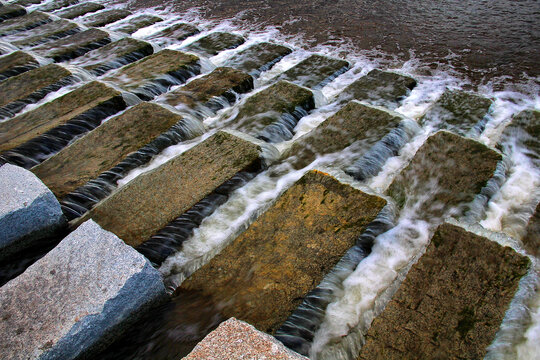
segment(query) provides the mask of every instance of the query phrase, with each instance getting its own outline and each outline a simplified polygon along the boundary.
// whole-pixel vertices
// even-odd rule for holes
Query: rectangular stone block
[[[53,1],[45,2],[37,8],[39,9],[38,10],[46,12],[50,12],[53,11],[79,3],[79,0],[57,0]]]
[[[105,10],[94,14],[90,14],[80,20],[87,26],[92,27],[102,27],[106,25],[117,21],[125,18],[131,15],[130,11],[122,9],[114,9],[110,10]]]
[[[504,130],[499,144],[506,153],[510,153],[512,150],[507,148],[515,144],[527,150],[524,153],[535,165],[540,168],[540,111],[536,110],[525,110],[515,115],[514,115],[511,122]]]
[[[314,54],[299,63],[290,69],[279,75],[276,79],[289,81],[299,85],[315,89],[321,88],[335,78],[349,69],[350,66],[348,62],[344,60],[332,58],[325,56]]]
[[[214,32],[197,40],[183,48],[186,51],[193,52],[205,56],[213,56],[224,50],[236,48],[245,42],[245,40],[242,36],[230,33],[218,32]]]
[[[21,51],[16,51],[12,53],[5,56],[0,57],[0,81],[4,80],[10,77],[18,75],[22,73],[30,70],[34,68],[39,67],[39,63],[35,57],[28,53]]]
[[[22,32],[5,37],[4,40],[20,48],[24,48],[38,45],[46,42],[51,41],[69,36],[81,31],[82,29],[75,23],[65,20],[57,20],[40,26],[33,29]]]
[[[185,23],[178,23],[173,25],[151,35],[145,38],[163,46],[164,46],[180,42],[191,36],[192,36],[200,32],[198,28],[192,25]]]
[[[54,12],[54,15],[67,19],[74,19],[78,17],[83,15],[105,9],[103,5],[97,3],[91,2],[85,2],[80,4],[75,5],[68,8],[58,10]]]
[[[125,244],[113,234],[102,229],[95,222],[89,221],[70,234],[56,247],[17,277],[0,288],[0,357],[6,359],[77,359],[91,356],[117,338],[147,310],[165,299],[166,292],[160,275],[143,256]]]
[[[131,34],[142,28],[147,27],[153,24],[164,20],[158,16],[152,15],[145,14],[134,17],[121,21],[109,27],[112,30],[122,32],[127,34]]]
[[[73,223],[77,225],[90,217],[104,228],[115,233],[129,245],[136,246],[147,240],[152,235],[211,193],[216,188],[236,174],[260,161],[260,146],[225,132],[219,132],[201,143],[157,168],[139,176],[98,204],[90,211]]]
[[[531,254],[537,257],[540,257],[540,204],[539,202],[533,215],[529,220],[527,227],[527,231],[522,241],[526,250]]]
[[[438,358],[461,359],[481,359],[485,357],[487,347],[492,342],[518,286],[519,280],[528,270],[529,260],[507,247],[503,247],[488,239],[468,232],[454,225],[444,224],[437,229],[425,253],[411,269],[401,286],[381,315],[374,320],[366,336],[366,343],[362,348],[358,359],[433,359]]]
[[[373,220],[387,202],[381,198],[367,194],[339,182],[332,177],[317,171],[311,171],[279,197],[273,206],[259,217],[250,227],[204,266],[182,283],[179,291],[197,292],[223,307],[221,312],[226,317],[236,317],[251,324],[260,330],[271,334],[280,326],[300,303],[305,295],[317,285],[354,243],[368,223]]]
[[[50,15],[44,13],[39,11],[35,11],[28,14],[0,22],[0,36],[5,36],[28,30],[29,30],[52,21]]]
[[[0,8],[0,23],[6,20],[14,18],[19,17],[26,14],[26,10],[22,6],[11,4],[7,4],[1,7]]]
[[[39,4],[45,0],[18,0],[13,3],[15,4],[23,6],[29,6],[37,4]]]
[[[225,62],[225,66],[229,66],[245,72],[253,76],[259,75],[260,73],[269,69],[276,63],[284,57],[293,51],[289,48],[281,45],[265,42],[253,45],[248,48],[237,53]]]

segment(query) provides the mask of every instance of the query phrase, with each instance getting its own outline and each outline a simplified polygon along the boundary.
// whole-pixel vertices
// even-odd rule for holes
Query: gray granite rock
[[[92,221],[88,221],[61,241],[59,245],[17,277],[4,285],[0,291],[0,359],[71,359],[89,356],[101,349],[123,333],[125,329],[151,306],[164,299],[166,292],[160,275],[144,257],[113,234],[104,230]]]

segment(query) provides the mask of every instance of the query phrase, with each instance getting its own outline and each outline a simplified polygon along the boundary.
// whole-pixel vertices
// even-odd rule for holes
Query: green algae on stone
[[[40,26],[31,30],[9,36],[4,39],[14,45],[22,48],[34,46],[50,41],[62,38],[76,33],[83,30],[75,23],[61,19]]]
[[[15,76],[22,73],[30,70],[39,66],[39,62],[30,54],[22,51],[16,51],[12,53],[2,57],[0,57],[0,81],[10,77]]]
[[[122,9],[114,9],[110,10],[106,10],[99,12],[95,14],[88,15],[80,20],[87,26],[92,27],[101,27],[117,21],[126,18],[132,14],[130,11]]]
[[[0,23],[0,36],[5,36],[24,31],[29,30],[52,21],[51,16],[45,13],[39,11],[35,11],[28,14],[4,21]]]
[[[196,27],[187,23],[178,23],[173,25],[155,33],[145,38],[163,46],[166,45],[176,43],[176,41],[182,41],[189,37],[199,33],[201,31]]]
[[[144,14],[124,20],[115,24],[111,28],[111,30],[122,32],[127,34],[131,34],[142,28],[146,27],[158,22],[163,21],[163,19],[157,16],[153,15]]]
[[[103,5],[97,3],[91,2],[85,2],[68,8],[59,10],[54,13],[54,15],[67,19],[73,19],[83,15],[105,9]]]
[[[42,56],[51,58],[56,62],[60,62],[70,60],[82,55],[90,51],[103,46],[111,42],[110,36],[107,32],[97,29],[89,29],[70,36],[46,43],[33,48],[32,51]]]
[[[266,42],[262,42],[251,46],[239,52],[226,61],[225,65],[235,68],[255,76],[268,69],[282,58],[292,52],[290,48],[280,45]]]
[[[348,70],[350,66],[348,62],[344,60],[332,58],[325,56],[314,54],[299,63],[283,73],[276,77],[276,79],[289,81],[299,85],[315,89],[320,88],[337,76]]]
[[[206,56],[212,56],[217,54],[222,51],[235,48],[239,46],[245,42],[245,40],[242,36],[230,33],[218,32],[214,32],[197,40],[183,48],[184,50],[197,53]]]
[[[1,7],[0,8],[0,24],[5,21],[9,19],[20,17],[26,14],[27,13],[23,6],[15,5],[11,4],[7,4]]]

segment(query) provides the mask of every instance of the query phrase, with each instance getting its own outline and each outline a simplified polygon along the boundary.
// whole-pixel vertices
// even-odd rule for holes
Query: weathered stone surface
[[[325,56],[314,54],[299,63],[290,69],[278,76],[277,79],[283,80],[287,80],[296,84],[311,88],[317,89],[322,87],[339,75],[349,69],[350,64],[346,61]]]
[[[406,76],[391,72],[376,70],[372,70],[366,75],[348,86],[338,97],[341,101],[358,100],[364,101],[374,105],[382,106],[391,109],[395,109],[403,98],[407,96],[416,85],[416,81],[412,78]]]
[[[193,350],[184,360],[215,359],[235,359],[256,360],[263,359],[286,360],[301,360],[306,358],[288,349],[281,343],[271,336],[259,331],[248,323],[232,318],[220,324],[218,328],[206,336]]]
[[[144,41],[138,40],[127,37],[111,43],[100,48],[87,53],[71,62],[72,65],[76,65],[82,67],[87,70],[96,75],[101,75],[108,71],[136,61],[146,56],[153,54],[153,49],[152,45]]]
[[[90,29],[44,44],[31,49],[39,55],[51,58],[56,62],[61,62],[73,59],[95,49],[103,46],[111,42],[109,34],[107,32],[97,29]]]
[[[230,66],[255,76],[268,69],[285,56],[293,52],[290,48],[280,45],[266,42],[262,42],[251,46],[248,48],[239,52],[231,57],[225,64],[226,66]]]
[[[122,68],[118,71],[106,77],[105,80],[115,83],[127,91],[131,91],[146,100],[165,91],[167,86],[178,83],[182,83],[186,79],[200,72],[200,68],[199,57],[174,50],[165,49],[154,54]],[[157,84],[166,88],[152,88]],[[170,77],[174,78],[174,83]]]
[[[14,2],[14,3],[18,5],[25,6],[25,7],[31,5],[39,4],[45,0],[18,0]]]
[[[474,140],[462,137],[446,131],[439,131],[427,139],[409,164],[395,179],[387,191],[388,195],[394,198],[399,206],[414,204],[418,215],[423,218],[444,216],[453,207],[469,203],[493,175],[498,163],[502,158],[499,153]]]
[[[362,349],[358,359],[483,359],[486,352],[486,348],[493,340],[521,278],[527,271],[529,262],[527,258],[518,254],[513,250],[449,224],[443,224],[438,228],[425,253],[412,268],[401,286],[381,315],[375,319],[366,336],[366,342]]]
[[[536,110],[525,110],[513,116],[512,121],[505,129],[500,142],[504,151],[509,153],[511,150],[507,148],[515,144],[528,150],[525,153],[532,161],[536,166],[540,168],[540,111]]]
[[[90,217],[104,228],[115,233],[129,245],[136,246],[145,241],[153,234],[183,213],[212,192],[217,187],[237,173],[259,162],[259,146],[224,132],[219,132],[203,142],[155,169],[141,175],[98,204],[75,223],[79,223]]]
[[[13,148],[22,144],[37,136],[41,135],[58,126],[64,124],[85,114],[94,111],[100,107],[115,108],[118,112],[127,106],[124,101],[121,92],[111,88],[100,82],[94,81],[37,108],[31,111],[27,112],[7,121],[0,123],[0,151]]]
[[[175,43],[183,40],[200,32],[198,28],[190,24],[184,23],[178,23],[171,26],[151,35],[146,38],[163,46],[164,45]]]
[[[52,21],[51,17],[49,15],[39,11],[34,11],[34,12],[21,16],[1,22],[0,23],[0,36],[4,36],[20,32],[31,29]]]
[[[463,135],[467,134],[476,125],[478,126],[488,112],[491,105],[492,101],[484,97],[463,91],[457,90],[447,90],[443,94],[427,111],[420,120],[421,123],[428,123],[438,129],[445,129]]]
[[[73,19],[83,15],[105,9],[103,5],[97,3],[89,2],[85,2],[65,9],[58,10],[54,14],[62,18],[69,19]]]
[[[72,35],[83,30],[76,24],[66,20],[57,20],[40,26],[30,30],[5,37],[4,40],[9,42],[14,45],[22,48],[39,45],[40,44]]]
[[[79,3],[79,0],[54,0],[56,1],[51,1],[47,2],[37,8],[41,11],[48,12],[54,11],[68,6],[70,6]]]
[[[0,8],[0,23],[8,19],[19,17],[26,14],[26,9],[25,11],[24,7],[17,5],[7,4],[1,7]]]
[[[93,14],[88,15],[81,20],[85,25],[93,27],[101,27],[125,18],[131,15],[130,11],[122,9],[113,9],[111,10],[107,10],[103,11]]]
[[[522,241],[526,250],[531,254],[537,257],[540,257],[540,202],[536,208],[535,212],[529,221],[527,227],[527,232]]]
[[[142,28],[146,27],[158,22],[163,21],[163,19],[157,16],[153,15],[145,14],[130,18],[113,25],[111,28],[112,30],[121,32],[131,34]]]
[[[281,196],[272,207],[263,214],[243,233],[204,266],[182,283],[180,290],[196,291],[222,305],[222,312],[225,317],[236,317],[253,325],[259,330],[272,333],[280,326],[301,302],[303,297],[319,283],[325,275],[354,243],[365,227],[385,205],[386,201],[381,198],[363,193],[321,172],[310,171]]]
[[[182,120],[181,116],[153,103],[142,103],[109,120],[41,164],[33,168],[32,172],[38,176],[51,190],[58,198],[62,198],[68,193],[90,180],[95,178],[102,172],[111,168],[129,154],[147,144],[174,125]]]
[[[303,168],[315,160],[317,156],[333,153],[342,150],[357,141],[362,142],[367,150],[384,136],[391,129],[397,126],[404,119],[396,113],[390,113],[381,109],[362,104],[356,101],[351,101],[343,108],[323,122],[313,130],[296,140],[289,150],[285,152],[282,158],[289,158],[290,163],[297,169]]]
[[[10,254],[18,252],[31,244],[33,240],[49,235],[64,225],[66,221],[64,217],[59,203],[52,193],[40,180],[27,170],[10,164],[6,164],[0,167],[0,192],[2,196],[2,201],[0,207],[0,260],[6,259]]]
[[[203,37],[188,45],[184,48],[185,50],[206,56],[212,56],[217,54],[222,51],[235,48],[239,46],[245,42],[245,39],[241,36],[235,34],[220,32],[215,32]]]
[[[145,258],[113,234],[102,229],[90,220],[62,240],[59,245],[31,266],[22,274],[0,288],[0,345],[0,357],[7,359],[73,359],[91,355],[123,333],[128,325],[148,309],[165,298],[165,289],[160,275]]]
[[[22,51],[17,51],[0,58],[0,81],[10,77],[15,76],[22,73],[30,70],[39,66],[39,63],[32,55]]]

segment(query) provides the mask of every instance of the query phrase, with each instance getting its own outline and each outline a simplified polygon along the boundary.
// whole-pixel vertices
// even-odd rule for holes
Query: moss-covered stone
[[[26,12],[25,8],[19,5],[11,4],[7,4],[1,7],[0,8],[0,23],[6,20],[14,18],[19,17],[26,14]]]
[[[391,72],[376,70],[372,70],[365,76],[349,85],[339,96],[339,100],[343,101],[356,100],[364,101],[371,104],[385,107],[390,109],[394,109],[399,106],[400,101],[407,96],[416,85],[416,81],[410,77]]]
[[[22,73],[30,70],[39,66],[39,63],[32,55],[22,51],[17,51],[0,58],[0,81],[5,79],[9,77],[15,76]]]
[[[281,196],[272,207],[263,214],[242,234],[204,266],[196,272],[181,285],[180,290],[197,291],[210,298],[216,303],[223,304],[223,316],[235,317],[246,321],[262,331],[273,333],[287,318],[299,304],[304,296],[320,282],[324,276],[353,244],[366,226],[387,203],[381,198],[366,194],[340,182],[324,173],[312,170]]]
[[[220,32],[215,32],[203,37],[188,45],[184,49],[187,51],[194,52],[206,56],[212,56],[217,54],[222,51],[235,48],[239,46],[245,42],[245,39],[241,36],[235,34]]]
[[[196,34],[200,32],[198,28],[190,24],[184,23],[178,23],[173,25],[151,35],[146,38],[161,45],[176,43]]]
[[[54,14],[62,18],[69,19],[73,19],[83,15],[105,9],[103,5],[97,3],[91,2],[85,2],[68,8],[56,11]]]
[[[158,22],[163,21],[163,19],[157,16],[153,15],[143,14],[123,21],[116,24],[110,29],[121,32],[131,34],[142,28],[146,27]]]
[[[207,196],[216,188],[240,171],[253,165],[259,161],[259,146],[224,132],[219,132],[201,143],[157,168],[139,176],[98,204],[88,213],[75,221],[73,225],[83,223],[87,218],[91,218],[104,228],[116,234],[129,245],[136,246],[147,240],[152,235]]]
[[[400,207],[406,204],[415,204],[418,216],[425,218],[438,217],[447,215],[451,208],[469,203],[481,190],[493,175],[498,163],[502,158],[499,153],[476,141],[445,131],[439,131],[427,139],[409,164],[395,179],[387,191],[388,195],[394,198]]]
[[[381,315],[374,320],[366,336],[366,341],[358,358],[359,360],[380,359],[484,359],[487,346],[492,342],[518,286],[519,280],[528,270],[529,260],[507,247],[503,247],[485,238],[472,234],[454,225],[444,224],[437,229],[425,253],[409,272],[405,280]]]
[[[540,111],[536,110],[525,110],[515,115],[514,115],[510,124],[505,129],[501,138],[500,144],[505,152],[510,152],[511,150],[507,148],[513,145],[511,144],[516,144],[528,150],[524,154],[529,157],[536,166],[540,168]]]
[[[79,3],[80,0],[56,0],[54,1],[44,2],[44,4],[39,6],[38,8],[40,11],[49,12],[53,11]]]
[[[107,10],[99,12],[98,13],[89,15],[80,20],[87,26],[92,27],[101,27],[117,21],[125,18],[131,15],[130,11],[122,9],[113,9],[111,10]]]
[[[536,207],[536,209],[527,226],[527,232],[522,240],[524,248],[531,254],[537,257],[540,257],[540,202]]]
[[[69,36],[81,31],[81,28],[75,23],[65,20],[57,20],[40,26],[22,33],[18,33],[4,38],[4,39],[14,45],[22,48],[39,45],[39,44]]]
[[[18,0],[13,3],[15,4],[23,6],[28,6],[32,5],[39,4],[45,0]]]
[[[102,104],[105,104],[115,99],[123,103],[122,96],[120,92],[109,87],[102,83],[94,81],[48,103],[44,104],[38,108],[20,115],[7,121],[0,123],[0,151],[2,151],[13,148],[60,125],[64,124],[82,114]],[[48,65],[50,66],[57,67],[57,65]]]
[[[268,69],[282,58],[292,52],[290,48],[280,45],[266,42],[262,42],[251,46],[246,49],[239,52],[226,61],[225,65],[230,66],[255,76],[261,72]]]
[[[299,63],[290,69],[278,76],[277,79],[287,80],[299,85],[311,88],[317,89],[322,87],[329,81],[349,69],[350,66],[348,62],[343,60],[320,55],[314,54]]]
[[[63,38],[40,45],[32,49],[33,51],[42,56],[51,58],[56,62],[60,62],[70,60],[107,44],[111,42],[110,36],[107,32],[97,29],[89,29]]]
[[[28,14],[11,19],[0,22],[0,36],[5,36],[16,33],[31,29],[52,21],[50,15],[44,13],[39,11],[35,11]]]
[[[461,135],[465,135],[475,126],[482,126],[482,121],[490,108],[492,101],[481,96],[463,91],[457,90],[447,90],[443,94],[427,111],[419,121],[424,124],[428,123],[438,129],[444,129],[452,131]]]

